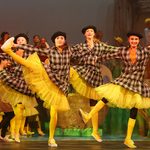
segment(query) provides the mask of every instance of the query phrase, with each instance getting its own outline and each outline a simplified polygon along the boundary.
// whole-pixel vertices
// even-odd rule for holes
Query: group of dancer
[[[36,48],[33,46],[26,43],[16,43],[15,38],[10,38],[2,45],[1,49],[6,53],[1,56],[1,64],[6,60],[7,63],[1,67],[0,74],[5,75],[4,79],[1,76],[1,100],[10,103],[14,110],[16,116],[20,114],[23,118],[23,110],[29,107],[28,115],[33,115],[35,112],[36,101],[34,99],[35,93],[44,102],[43,106],[50,110],[50,117],[48,146],[57,147],[57,144],[54,138],[54,135],[57,122],[57,111],[66,111],[70,109],[67,97],[69,84],[71,84],[75,90],[83,96],[99,102],[91,109],[90,113],[85,113],[81,108],[80,110],[84,123],[86,123],[92,118],[93,122],[97,123],[97,115],[99,110],[106,104],[121,108],[126,108],[130,109],[130,117],[128,122],[127,133],[124,143],[128,148],[136,148],[135,144],[131,137],[135,124],[138,109],[149,108],[150,106],[150,89],[144,82],[144,73],[147,61],[149,60],[150,47],[143,48],[139,46],[140,39],[143,38],[141,34],[133,32],[127,34],[129,45],[128,47],[118,47],[110,46],[94,38],[97,31],[96,26],[90,25],[83,28],[82,32],[85,37],[85,43],[76,44],[75,46],[69,46],[67,43],[66,33],[60,31],[56,32],[52,35],[51,39],[54,44],[54,46],[50,48]],[[115,58],[120,58],[124,64],[124,67],[120,76],[110,83],[103,85],[102,77],[100,68],[102,62]],[[93,125],[93,131],[92,136],[99,142],[103,141],[100,136],[99,137],[97,126]],[[7,73],[7,69],[11,69],[13,65],[20,66],[22,65],[21,71]],[[45,62],[41,62],[38,55],[44,55],[48,57]],[[15,133],[16,140],[18,140],[19,136],[18,132]],[[20,41],[26,40],[25,36],[20,37]],[[24,99],[19,97],[18,95],[22,96],[27,95]],[[14,94],[19,94],[13,98]],[[18,72],[22,73],[17,76]]]

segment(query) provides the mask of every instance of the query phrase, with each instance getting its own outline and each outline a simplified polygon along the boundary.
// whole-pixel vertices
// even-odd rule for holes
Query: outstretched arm
[[[37,48],[32,45],[26,44],[18,45],[18,44],[14,46],[17,48],[22,49],[28,51],[36,52],[40,55],[45,55],[43,56],[47,55],[45,56],[49,55],[50,51],[50,48]]]
[[[100,43],[99,47],[100,51],[98,58],[102,61],[108,60],[111,59],[120,58],[121,57],[120,53],[121,55],[121,49],[122,51],[123,47],[117,47],[108,45],[104,43]]]

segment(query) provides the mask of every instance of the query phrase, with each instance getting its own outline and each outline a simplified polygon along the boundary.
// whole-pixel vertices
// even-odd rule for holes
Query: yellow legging
[[[15,140],[15,141],[20,142],[20,134],[19,133],[21,126],[22,121],[24,117],[23,116],[24,107],[23,104],[16,104],[18,105],[14,108],[15,116],[11,121],[11,127],[10,131],[11,129],[11,134],[12,138],[16,139]]]
[[[97,112],[92,116],[91,121],[92,121],[93,133],[98,133],[98,112]],[[91,110],[95,107],[91,106]]]
[[[49,130],[49,140],[53,139],[54,137],[56,127],[57,121],[57,109],[55,107],[51,106],[50,111],[50,115],[51,119],[50,117]]]

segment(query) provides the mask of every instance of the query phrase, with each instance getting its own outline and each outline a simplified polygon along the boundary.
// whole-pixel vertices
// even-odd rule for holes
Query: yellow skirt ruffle
[[[143,97],[139,94],[131,91],[122,87],[122,86],[110,83],[103,85],[97,88],[94,89],[99,93],[100,97],[99,100],[103,98],[103,97],[107,99],[109,102],[109,104],[107,105],[114,106],[121,108],[128,108],[130,109],[134,107],[139,109],[143,109],[146,108],[144,109],[150,108],[150,98]]]
[[[100,96],[99,95],[96,91],[95,88],[93,88],[84,81],[79,75],[76,70],[71,67],[70,70],[70,82],[75,90],[76,90],[76,92],[87,98],[91,99],[98,100]]]
[[[65,111],[70,109],[69,104],[67,98],[64,94],[49,78],[38,56],[35,52],[34,54],[29,56],[27,60],[27,61],[30,65],[31,63],[33,68],[31,69],[24,67],[23,71],[24,73],[24,77],[29,86],[29,87],[32,91],[36,92],[36,93],[40,98],[40,99],[44,101],[44,102],[43,106],[48,109],[50,109],[51,106],[55,107],[57,110],[61,111]]]
[[[35,115],[35,111],[30,111],[31,110],[38,105],[35,98],[30,96],[28,96],[24,94],[18,92],[6,85],[1,80],[0,83],[0,99],[2,99],[5,103],[9,103],[12,107],[13,108],[15,108],[16,107],[18,103],[22,103],[26,110],[27,109],[29,110],[28,114],[30,114],[30,116]]]
[[[39,114],[39,113],[36,108],[32,107],[33,108],[25,108],[24,112],[24,116],[33,116]]]
[[[14,107],[13,108],[14,114],[17,114],[18,113],[17,108],[18,110],[18,107],[23,110],[23,116],[27,116],[25,117],[29,116],[33,116],[39,114],[39,113],[36,108],[32,107],[24,107],[24,105],[22,104],[18,104]]]

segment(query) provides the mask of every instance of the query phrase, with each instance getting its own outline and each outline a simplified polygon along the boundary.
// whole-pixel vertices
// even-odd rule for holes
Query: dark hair
[[[85,26],[82,30],[83,31],[81,31],[84,35],[86,31],[88,29],[93,29],[96,34],[97,30],[96,27],[92,25],[87,25],[89,26]]]
[[[9,33],[7,32],[2,32],[1,34],[1,38],[5,38],[4,37],[7,33],[9,36]]]
[[[25,33],[21,33],[17,35],[16,34],[14,41],[14,43],[16,43],[18,38],[20,37],[24,37],[26,39],[27,43],[29,43],[29,39],[27,35]]]
[[[139,39],[143,38],[142,34],[135,32],[128,32],[127,35],[127,37],[134,36],[135,36],[139,37]]]
[[[66,33],[61,31],[58,31],[54,33],[51,37],[52,42],[55,43],[55,38],[59,36],[63,36],[65,39],[66,41]]]
[[[40,36],[37,34],[33,36],[33,40],[37,35],[40,39]]]

